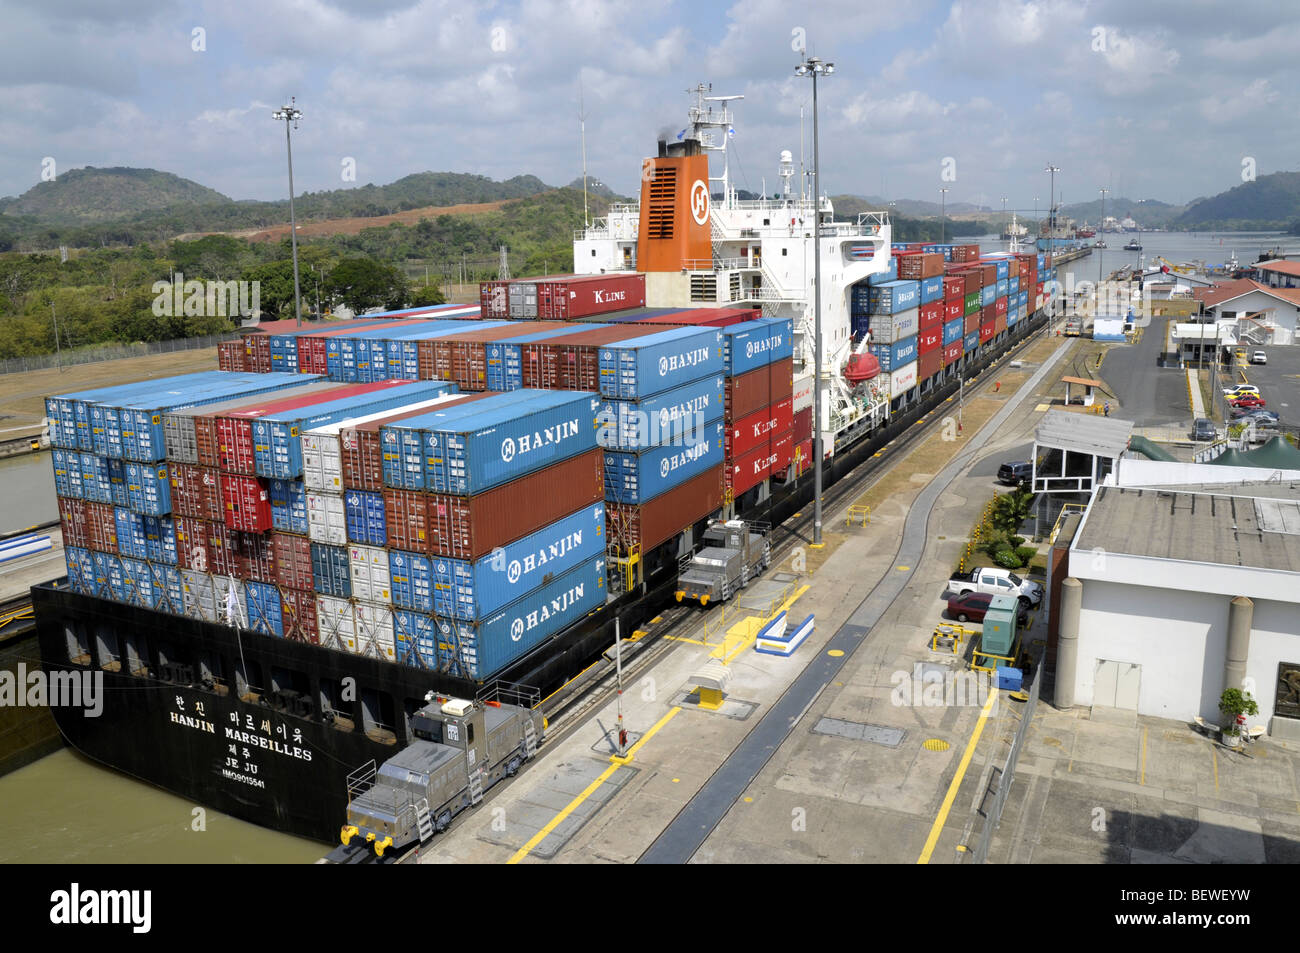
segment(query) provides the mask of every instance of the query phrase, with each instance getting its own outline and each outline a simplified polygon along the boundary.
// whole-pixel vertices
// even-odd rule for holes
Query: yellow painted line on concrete
[[[834,649],[833,650],[829,650],[827,654],[831,657],[841,657],[845,654],[842,650]]]
[[[670,720],[682,709],[678,706],[671,709],[635,743],[629,749],[625,756],[611,756],[610,760],[617,766],[625,765],[631,762],[638,751]]]
[[[1147,746],[1149,728],[1144,728],[1142,739],[1142,754],[1140,778],[1140,784],[1145,786],[1145,770],[1146,766],[1148,745]]]
[[[981,711],[974,730],[969,740],[956,772],[932,826],[931,830],[917,863],[928,865],[969,764],[985,724],[990,716],[999,694],[999,689],[993,688],[985,705]]]
[[[1050,404],[1046,403],[1038,403],[1035,408],[1035,412],[1044,412],[1050,409]]]
[[[674,707],[641,738],[629,750],[627,758],[606,768],[593,782],[570,802],[562,810],[508,860],[506,864],[515,864],[522,860],[546,838],[561,823],[589,797],[624,764],[629,760],[633,754],[666,723],[682,709]]]

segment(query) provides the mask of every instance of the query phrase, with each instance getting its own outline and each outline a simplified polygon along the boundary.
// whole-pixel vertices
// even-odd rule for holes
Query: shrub
[[[1016,546],[1015,553],[1020,560],[1022,565],[1028,566],[1032,559],[1036,556],[1038,551],[1036,547],[1028,546]]]
[[[1013,570],[1021,567],[1021,561],[1014,551],[1009,548],[993,553],[993,559],[1000,567]]]

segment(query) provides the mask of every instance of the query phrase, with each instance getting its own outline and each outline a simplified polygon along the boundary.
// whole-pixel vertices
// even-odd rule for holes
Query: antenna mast
[[[583,85],[580,71],[579,79],[580,91],[580,109],[579,114],[581,134],[582,150],[583,184],[584,212],[584,224],[586,228],[590,226],[588,206],[587,165],[585,147],[585,120],[586,116],[583,95]]]

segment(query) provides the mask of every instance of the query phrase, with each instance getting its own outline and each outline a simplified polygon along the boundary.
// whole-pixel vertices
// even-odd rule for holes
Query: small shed
[[[1096,401],[1095,390],[1100,389],[1105,390],[1105,382],[1094,379],[1088,379],[1071,376],[1065,376],[1060,379],[1066,386],[1065,404],[1079,403],[1086,407],[1092,407]]]

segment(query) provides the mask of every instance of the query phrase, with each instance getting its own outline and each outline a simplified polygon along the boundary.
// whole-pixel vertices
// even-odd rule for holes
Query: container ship
[[[102,673],[106,689],[100,717],[56,707],[55,719],[70,745],[110,767],[236,817],[327,843],[347,809],[347,775],[363,763],[385,761],[412,740],[412,722],[431,694],[472,699],[510,684],[532,698],[561,684],[612,644],[615,622],[629,632],[672,598],[678,564],[711,519],[760,513],[779,522],[811,496],[814,378],[821,376],[820,440],[829,484],[863,457],[870,441],[899,431],[1033,323],[1052,273],[1050,253],[984,255],[970,244],[894,244],[884,211],[840,223],[829,200],[794,192],[791,153],[780,153],[781,197],[740,201],[731,183],[725,154],[731,107],[699,88],[681,139],[662,143],[643,166],[641,196],[574,235],[575,274],[483,283],[479,303],[390,312],[327,325],[263,324],[219,349],[219,370],[47,398],[47,412],[68,579],[32,589],[42,660],[48,670]],[[814,228],[821,219],[823,364],[814,365]]]

